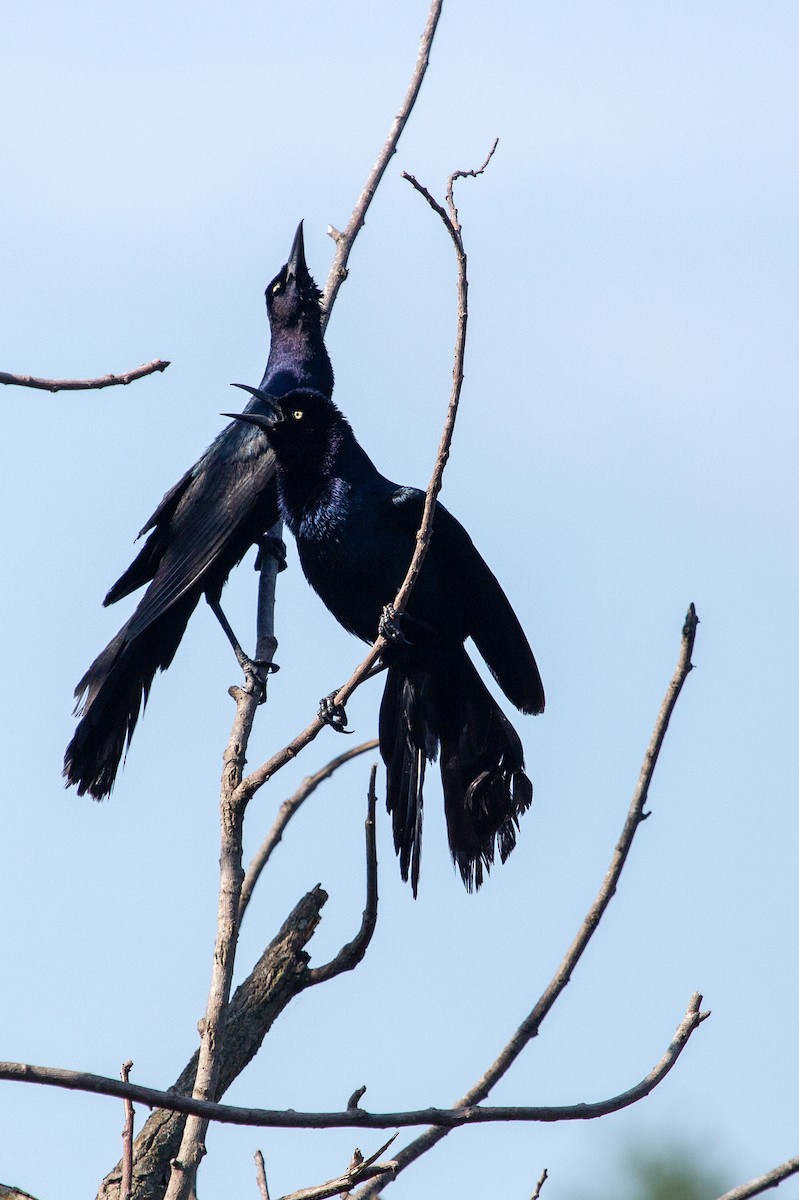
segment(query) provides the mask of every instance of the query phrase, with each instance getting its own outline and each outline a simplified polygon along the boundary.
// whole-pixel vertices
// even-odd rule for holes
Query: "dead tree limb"
[[[710,1013],[700,1011],[701,995],[694,994],[668,1048],[657,1064],[637,1083],[623,1092],[603,1100],[566,1105],[526,1106],[491,1106],[475,1103],[462,1103],[450,1109],[432,1107],[416,1110],[374,1113],[354,1105],[342,1111],[317,1112],[245,1108],[204,1101],[174,1091],[166,1092],[91,1074],[17,1063],[0,1063],[0,1078],[129,1099],[150,1106],[200,1117],[209,1122],[257,1127],[326,1129],[335,1128],[381,1129],[427,1125],[433,1127],[443,1135],[452,1129],[467,1125],[493,1123],[551,1123],[592,1120],[629,1107],[651,1093],[666,1077],[683,1051],[693,1033]],[[397,1154],[397,1171],[404,1168]]]
[[[0,384],[12,385],[55,392],[62,390],[97,390],[111,386],[125,385],[156,372],[162,372],[171,364],[167,361],[155,360],[119,375],[111,374],[91,379],[48,379],[26,375],[19,375],[0,371]]]

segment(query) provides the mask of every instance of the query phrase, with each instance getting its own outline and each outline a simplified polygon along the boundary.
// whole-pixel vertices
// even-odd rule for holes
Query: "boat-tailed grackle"
[[[150,534],[138,556],[105,596],[104,604],[111,604],[148,584],[135,612],[84,674],[75,691],[80,720],[64,757],[66,783],[99,799],[109,793],[157,671],[166,669],[173,659],[191,615],[203,594],[221,621],[243,667],[251,674],[253,666],[238,646],[218,604],[229,573],[253,544],[259,542],[278,518],[274,455],[264,449],[262,436],[253,426],[232,421],[164,498],[139,535]],[[334,374],[322,339],[320,293],[306,266],[301,222],[289,258],[265,292],[271,332],[270,352],[261,387],[274,398],[303,385],[330,396]],[[254,413],[266,411],[258,398],[247,408]]]
[[[460,523],[438,503],[428,553],[385,656],[388,672],[379,718],[380,751],[387,769],[387,800],[402,875],[417,893],[420,862],[425,764],[439,754],[450,850],[468,891],[479,888],[498,851],[503,862],[514,848],[519,818],[532,802],[532,785],[525,773],[521,741],[482,681],[466,651],[464,641],[470,636],[508,699],[525,714],[544,710],[544,692],[535,659],[519,622],[503,590]],[[392,483],[380,473],[355,438],[350,424],[322,390],[297,389],[275,400],[248,386],[258,406],[238,415],[241,422],[263,430],[262,452],[273,451],[277,461],[278,497],[282,516],[295,537],[306,577],[339,623],[366,642],[372,642],[380,630],[392,634],[389,606],[409,567],[426,497],[421,490]]]

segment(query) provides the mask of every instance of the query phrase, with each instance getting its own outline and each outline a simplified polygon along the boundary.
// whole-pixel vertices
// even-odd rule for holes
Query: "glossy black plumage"
[[[197,462],[165,496],[139,536],[149,534],[142,550],[103,600],[107,606],[145,585],[149,585],[134,613],[86,672],[75,690],[80,721],[65,755],[64,774],[68,783],[98,799],[110,793],[124,750],[129,742],[157,671],[169,667],[190,617],[202,595],[217,603],[229,573],[251,546],[270,529],[278,517],[273,454],[264,452],[262,435],[254,428],[236,421],[225,427]],[[301,224],[288,261],[265,291],[271,331],[270,352],[261,388],[277,397],[299,386],[310,386],[329,396],[334,377],[322,336],[319,292],[306,267]],[[263,402],[254,398],[247,411],[264,412]]]
[[[403,877],[418,889],[425,764],[439,751],[450,849],[467,889],[478,889],[498,850],[503,862],[515,845],[519,817],[532,801],[532,785],[524,772],[523,751],[518,735],[486,688],[466,652],[463,641],[471,637],[503,691],[516,707],[529,714],[544,711],[544,691],[532,651],[504,592],[460,523],[440,503],[436,509],[430,547],[400,626],[405,639],[393,642],[386,656],[388,673],[380,714],[380,748],[387,770],[387,800]],[[295,536],[304,574],[342,626],[369,643],[375,639],[384,607],[393,600],[409,566],[424,504],[424,492],[395,484],[381,475],[354,437],[350,426],[330,399],[318,392],[296,391],[280,398],[269,412],[242,414],[243,422],[260,426],[277,459],[278,495],[283,518]]]

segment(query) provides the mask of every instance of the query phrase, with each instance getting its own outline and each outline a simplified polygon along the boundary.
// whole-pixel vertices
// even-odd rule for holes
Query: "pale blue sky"
[[[449,392],[455,271],[444,231],[399,175],[406,168],[440,193],[449,170],[479,165],[496,135],[501,141],[488,173],[458,191],[471,269],[471,327],[462,409],[443,495],[502,579],[538,655],[549,702],[543,718],[518,720],[536,793],[513,856],[476,898],[464,894],[447,855],[438,785],[429,788],[420,899],[401,885],[382,812],[379,930],[361,969],[294,1002],[228,1100],[270,1106],[339,1108],[360,1083],[374,1109],[450,1103],[481,1073],[547,983],[604,874],[676,654],[683,614],[692,599],[701,619],[692,675],[674,719],[638,842],[603,926],[542,1033],[494,1096],[496,1102],[551,1103],[598,1099],[630,1087],[660,1058],[695,988],[713,1012],[665,1084],[642,1106],[598,1123],[456,1132],[391,1188],[392,1197],[528,1199],[542,1166],[549,1167],[548,1200],[566,1200],[601,1175],[619,1145],[684,1132],[706,1142],[734,1185],[796,1154],[797,1024],[797,593],[797,144],[799,11],[792,2],[481,4],[448,0],[419,104],[361,234],[328,333],[338,400],[373,458],[391,478],[427,483]],[[210,613],[198,610],[172,669],[159,679],[112,798],[101,806],[64,792],[59,777],[74,684],[129,611],[100,608],[101,596],[133,556],[133,538],[162,495],[219,430],[233,381],[259,382],[268,345],[262,295],[304,217],[310,269],[324,282],[332,255],[326,224],[343,225],[405,90],[427,4],[136,3],[11,1],[1,11],[0,276],[4,282],[0,369],[53,376],[91,376],[167,357],[168,372],[125,389],[55,395],[3,388],[2,661],[3,984],[0,1057],[113,1073],[130,1057],[138,1082],[168,1086],[193,1048],[206,994],[216,901],[218,779],[237,670]],[[362,911],[362,825],[368,763],[358,763],[309,803],[288,834],[241,933],[240,979],[299,896],[320,880],[332,895],[311,949],[320,963],[354,932]],[[122,1109],[107,1100],[0,1084],[0,1178],[48,1200],[86,1197],[118,1156]],[[290,545],[291,569],[280,578],[278,675],[251,742],[251,762],[287,742],[362,654],[305,586]],[[199,1186],[204,1200],[255,1194],[252,1153],[265,1150],[273,1196],[333,1175],[378,1136],[213,1130]],[[249,852],[294,784],[343,748],[331,731],[250,807]],[[235,629],[252,629],[255,582],[249,559],[230,583],[226,601]],[[372,684],[349,707],[358,735],[373,734],[381,686]]]

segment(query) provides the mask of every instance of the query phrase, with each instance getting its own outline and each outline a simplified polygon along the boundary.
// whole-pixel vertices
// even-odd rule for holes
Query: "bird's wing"
[[[525,713],[543,712],[545,700],[543,686],[534,656],[520,623],[504,591],[460,522],[439,503],[436,507],[430,553],[453,588],[457,588],[467,616],[468,632],[504,693],[515,706]],[[393,504],[399,518],[416,531],[420,526],[425,494],[417,489],[400,488],[393,494]]]
[[[103,601],[104,607],[113,604],[151,581],[156,573],[169,540],[169,525],[181,498],[191,483],[196,466],[187,472],[165,495],[156,510],[139,533],[137,539],[152,531],[140,552],[118,580],[110,588]]]
[[[235,421],[223,431],[196,464],[165,498],[151,523],[162,549],[153,579],[131,620],[128,637],[135,637],[195,585],[209,583],[221,588],[230,569],[246,551],[253,536],[266,530],[277,518],[276,497],[273,501],[274,513],[268,512],[267,494],[275,471],[274,458],[264,434]],[[264,510],[263,530],[251,527],[261,506]],[[218,567],[219,579],[214,578],[209,568]]]

